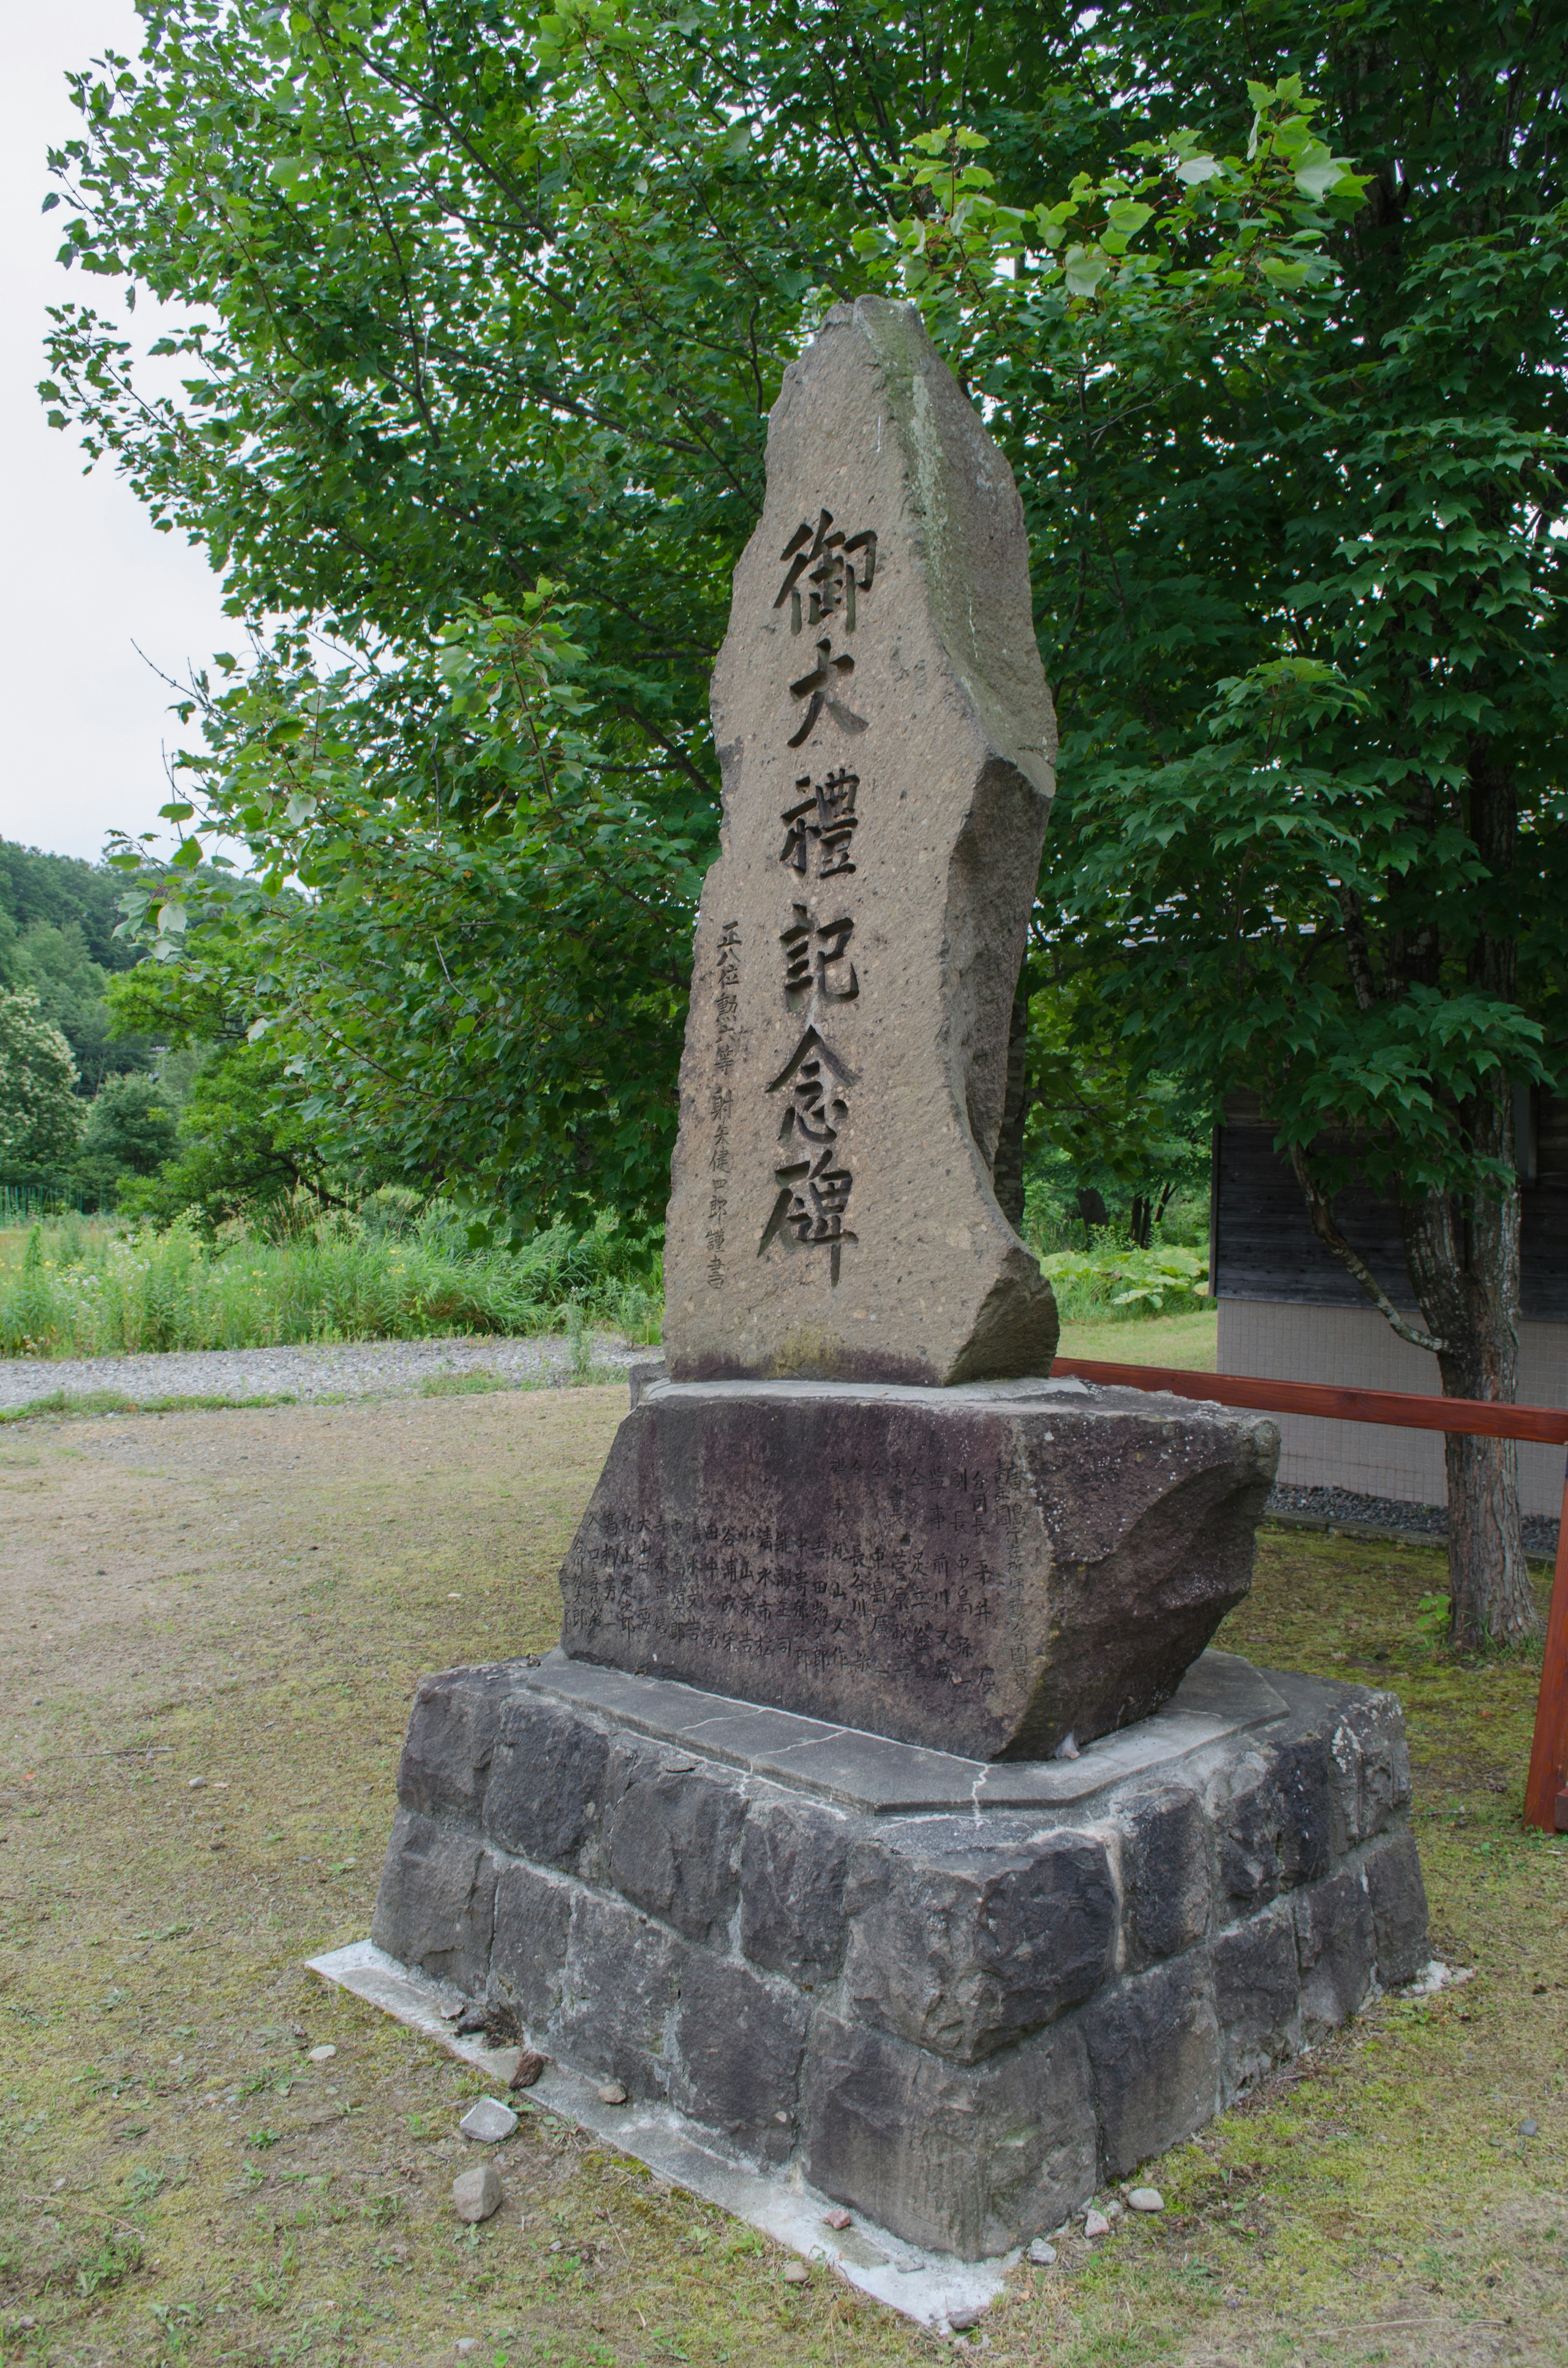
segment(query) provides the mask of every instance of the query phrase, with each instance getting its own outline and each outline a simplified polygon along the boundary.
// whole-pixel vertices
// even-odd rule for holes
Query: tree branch
[[[1300,1146],[1292,1144],[1290,1150],[1290,1163],[1303,1194],[1314,1234],[1346,1269],[1399,1337],[1417,1348],[1440,1355],[1448,1353],[1450,1344],[1420,1329],[1400,1314],[1362,1259],[1354,1251],[1334,1221],[1328,1200],[1308,1170]]]

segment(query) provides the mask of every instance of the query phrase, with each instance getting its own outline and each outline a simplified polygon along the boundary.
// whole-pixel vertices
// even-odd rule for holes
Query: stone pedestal
[[[1355,2013],[1373,1986],[1408,1981],[1426,1961],[1426,1905],[1408,1822],[1409,1781],[1401,1713],[1392,1696],[1268,1672],[1210,1651],[1160,1711],[1064,1760],[985,1762],[567,1658],[451,1671],[420,1686],[401,1767],[400,1806],[377,1907],[374,1940],[402,1963],[514,2008],[532,2042],[571,2066],[663,2100],[746,2161],[803,2179],[909,2243],[978,2260],[1052,2227],[1096,2189],[1192,2133],[1267,2067]]]

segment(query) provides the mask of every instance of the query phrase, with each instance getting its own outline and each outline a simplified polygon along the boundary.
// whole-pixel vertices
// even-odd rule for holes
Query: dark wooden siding
[[[1313,1235],[1296,1178],[1273,1147],[1273,1128],[1260,1120],[1256,1100],[1234,1095],[1226,1100],[1224,1126],[1218,1132],[1213,1166],[1211,1227],[1215,1288],[1219,1296],[1308,1304],[1369,1305],[1358,1286]],[[1541,1097],[1537,1113],[1538,1181],[1522,1187],[1522,1315],[1530,1320],[1568,1322],[1568,1099]],[[1359,1188],[1350,1188],[1335,1202],[1336,1222],[1397,1306],[1412,1310],[1415,1303],[1406,1276],[1395,1208]]]

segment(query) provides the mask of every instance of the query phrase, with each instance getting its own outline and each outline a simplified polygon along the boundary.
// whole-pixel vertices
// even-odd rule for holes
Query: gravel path
[[[474,1373],[498,1375],[510,1386],[571,1383],[571,1345],[562,1338],[549,1336],[355,1342],[222,1350],[158,1352],[85,1359],[0,1359],[0,1408],[13,1408],[64,1392],[72,1396],[115,1391],[136,1402],[179,1396],[213,1396],[238,1399],[287,1395],[301,1400],[418,1395],[434,1381]],[[658,1350],[634,1347],[613,1336],[594,1337],[592,1380],[618,1378],[632,1363],[656,1358]]]
[[[1277,1486],[1267,1500],[1266,1512],[1301,1520],[1346,1527],[1366,1527],[1388,1535],[1425,1535],[1436,1542],[1446,1541],[1448,1529],[1447,1507],[1368,1496],[1339,1488],[1321,1486]],[[1522,1524],[1527,1553],[1542,1559],[1556,1556],[1559,1522],[1549,1516],[1525,1516]]]

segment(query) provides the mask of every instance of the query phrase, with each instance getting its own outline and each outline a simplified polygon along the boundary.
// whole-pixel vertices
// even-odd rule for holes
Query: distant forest
[[[105,991],[109,974],[131,968],[142,957],[142,950],[114,937],[126,882],[121,875],[84,860],[0,840],[0,989],[31,988],[38,996],[41,1015],[60,1029],[71,1045],[79,1074],[78,1093],[89,1100],[108,1076],[149,1069],[153,1055],[152,1040],[132,1037],[111,1040]]]

